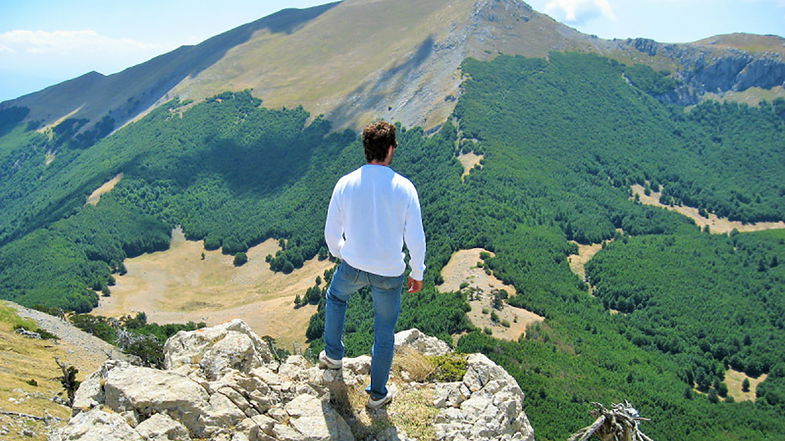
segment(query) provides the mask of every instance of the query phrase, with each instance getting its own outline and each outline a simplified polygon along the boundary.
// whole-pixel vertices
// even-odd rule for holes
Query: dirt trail
[[[690,218],[700,227],[709,226],[709,231],[713,234],[726,234],[735,229],[740,232],[749,232],[773,229],[785,229],[785,222],[761,222],[744,224],[738,221],[731,221],[725,218],[720,218],[714,214],[709,213],[708,217],[701,216],[697,208],[679,205],[673,206],[664,205],[659,202],[662,193],[651,191],[649,196],[645,195],[645,188],[637,183],[631,186],[633,194],[638,196],[641,203],[659,207],[674,211]]]
[[[274,254],[279,248],[277,242],[271,239],[248,250],[248,263],[238,268],[233,266],[233,256],[221,254],[220,250],[204,251],[203,241],[187,241],[181,230],[175,229],[170,250],[143,255],[126,261],[127,274],[116,277],[116,286],[111,287],[111,297],[101,297],[99,306],[91,313],[108,316],[118,316],[144,311],[150,321],[160,323],[203,321],[212,326],[235,318],[244,319],[258,335],[271,335],[286,345],[305,342],[304,334],[311,316],[316,310],[312,305],[294,310],[293,303],[296,295],[303,295],[306,289],[314,285],[315,278],[334,265],[328,260],[320,261],[315,258],[305,262],[304,266],[288,275],[272,272],[264,258],[269,254]]]
[[[469,292],[469,303],[471,310],[467,314],[471,322],[480,328],[491,328],[493,337],[513,341],[517,341],[520,336],[525,333],[526,327],[530,324],[543,321],[543,317],[522,308],[518,308],[504,303],[502,310],[496,310],[492,308],[493,295],[492,291],[497,289],[505,291],[511,297],[517,294],[513,286],[505,285],[491,273],[487,274],[483,268],[477,267],[477,263],[481,262],[480,253],[488,251],[480,248],[461,250],[453,254],[449,262],[442,270],[442,276],[445,282],[437,288],[439,292],[450,292],[462,290],[461,285],[468,284],[462,289]],[[495,312],[499,318],[499,324],[491,320],[491,312]],[[500,324],[504,320],[511,326],[507,327]]]

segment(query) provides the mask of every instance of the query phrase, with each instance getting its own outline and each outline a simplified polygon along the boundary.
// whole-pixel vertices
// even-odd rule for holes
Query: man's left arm
[[[421,210],[418,196],[416,190],[413,186],[411,198],[407,208],[406,219],[404,231],[404,240],[409,251],[410,259],[409,263],[411,268],[410,278],[419,283],[419,287],[421,287],[425,266],[424,262],[426,249],[425,236],[421,216]],[[409,285],[409,292],[416,292],[413,288],[410,280]]]

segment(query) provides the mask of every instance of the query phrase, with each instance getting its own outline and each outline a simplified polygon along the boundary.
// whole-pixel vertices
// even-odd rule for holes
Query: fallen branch
[[[610,409],[606,409],[601,403],[592,403],[596,408],[589,413],[596,418],[595,422],[572,435],[567,441],[586,441],[593,435],[603,441],[652,441],[652,439],[640,431],[638,424],[641,421],[649,421],[649,419],[640,417],[637,410],[633,408],[629,402],[626,401],[622,404],[612,404]]]
[[[50,416],[46,416],[42,417],[34,415],[24,413],[8,411],[0,410],[0,415],[5,415],[24,418],[31,419],[39,421],[45,421],[45,422],[53,420],[60,421],[65,421],[61,418]]]

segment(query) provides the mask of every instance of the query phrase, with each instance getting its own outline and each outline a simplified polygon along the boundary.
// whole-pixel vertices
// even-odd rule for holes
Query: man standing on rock
[[[412,183],[389,167],[397,147],[394,125],[381,121],[369,125],[363,130],[362,137],[367,164],[339,179],[332,194],[325,227],[325,239],[331,254],[341,260],[326,294],[325,325],[324,337],[326,349],[319,354],[320,366],[332,369],[341,369],[344,352],[342,340],[347,302],[353,293],[366,286],[371,286],[374,310],[374,341],[372,350],[371,383],[366,390],[369,395],[367,406],[374,409],[389,403],[395,394],[395,389],[386,387],[392,362],[394,349],[394,333],[399,313],[405,268],[403,248],[404,242],[409,251],[411,272],[407,282],[409,294],[421,291],[424,268],[425,240],[417,191]]]

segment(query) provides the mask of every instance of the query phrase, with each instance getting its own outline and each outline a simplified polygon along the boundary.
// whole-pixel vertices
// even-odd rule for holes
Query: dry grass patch
[[[778,98],[785,98],[785,88],[782,86],[776,86],[770,89],[765,89],[757,87],[751,87],[743,91],[725,91],[722,95],[711,93],[706,93],[701,98],[701,102],[710,100],[717,101],[722,103],[727,102],[732,102],[743,103],[752,106],[759,106],[762,101],[766,101],[771,102]]]
[[[462,182],[465,177],[469,175],[472,169],[476,166],[482,167],[481,162],[484,158],[484,155],[479,155],[472,152],[468,152],[458,156],[458,159],[465,170],[461,176]]]
[[[509,298],[517,294],[514,286],[506,285],[494,276],[492,272],[483,267],[480,253],[486,253],[490,256],[495,255],[481,248],[475,248],[467,250],[460,250],[453,254],[450,260],[442,270],[443,284],[437,287],[438,292],[450,292],[462,290],[468,294],[468,302],[471,309],[467,314],[472,324],[481,329],[489,328],[494,337],[511,341],[517,341],[521,335],[525,335],[527,326],[531,324],[543,321],[545,318],[527,310],[505,304],[500,311],[492,307],[494,292],[505,291]]]
[[[109,192],[121,181],[124,176],[125,175],[121,172],[114,177],[102,185],[94,191],[88,197],[85,205],[91,205],[95,206],[100,200],[101,196]]]
[[[424,382],[428,380],[437,368],[432,359],[413,349],[406,347],[396,348],[392,369],[393,374],[399,377],[408,377],[411,381],[420,382]]]
[[[52,397],[57,396],[65,397],[62,386],[55,377],[62,375],[54,360],[55,355],[62,359],[68,358],[66,352],[60,345],[52,341],[27,338],[17,334],[14,330],[15,325],[21,324],[36,329],[36,324],[30,320],[21,318],[16,314],[15,309],[4,302],[0,302],[0,404],[0,410],[21,413],[42,417],[49,415],[64,420],[70,417],[70,408],[58,404],[52,401]],[[0,415],[0,425],[12,430],[1,439],[10,441],[23,440],[45,440],[46,423],[8,415]],[[19,434],[24,429],[31,430],[36,436],[30,437]]]
[[[354,385],[348,385],[339,381],[333,384],[331,388],[332,403],[336,410],[344,419],[350,427],[355,439],[373,439],[382,432],[392,430],[405,432],[408,437],[412,437],[422,441],[431,441],[436,439],[434,420],[439,411],[433,404],[433,396],[434,390],[432,384],[424,384],[402,383],[396,379],[391,379],[390,383],[394,384],[397,389],[397,394],[391,403],[381,409],[369,410],[365,406],[369,397],[364,390],[370,379],[366,376],[363,380]]]
[[[697,208],[679,205],[669,206],[660,203],[661,192],[650,191],[650,195],[646,195],[644,187],[638,184],[631,185],[634,196],[638,197],[641,203],[664,208],[668,210],[677,212],[694,220],[696,224],[702,228],[708,226],[709,230],[712,234],[725,234],[730,233],[734,229],[740,232],[749,232],[773,229],[785,229],[785,222],[768,222],[744,223],[737,221],[731,221],[726,218],[721,218],[710,212],[708,217],[702,216]]]
[[[603,243],[596,243],[587,245],[578,243],[574,241],[570,241],[578,247],[578,254],[573,254],[568,256],[568,262],[571,270],[583,280],[586,280],[585,266],[603,247]]]
[[[767,379],[767,374],[763,374],[756,378],[747,376],[745,373],[731,369],[728,369],[725,373],[724,381],[728,388],[728,395],[732,396],[736,402],[743,401],[756,401],[756,393],[758,385]],[[749,392],[743,392],[742,384],[745,379],[749,381]]]
[[[273,273],[264,259],[279,250],[277,242],[271,239],[247,250],[248,262],[240,267],[233,266],[233,256],[222,254],[219,250],[205,251],[202,241],[187,241],[181,230],[175,229],[169,250],[142,255],[125,261],[127,274],[117,277],[110,297],[101,297],[99,306],[93,310],[94,314],[116,317],[143,311],[151,322],[164,323],[205,322],[211,326],[237,318],[243,319],[258,335],[270,335],[288,347],[292,343],[303,344],[308,322],[316,307],[311,305],[294,309],[294,300],[297,295],[303,295],[306,289],[314,285],[315,278],[334,265],[328,260],[312,259],[290,274]]]

